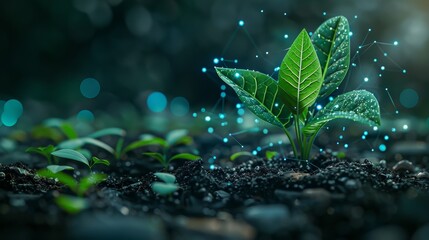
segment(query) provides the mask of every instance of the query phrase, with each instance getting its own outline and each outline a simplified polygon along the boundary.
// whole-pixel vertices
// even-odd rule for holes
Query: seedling
[[[271,160],[275,157],[279,155],[279,153],[275,151],[266,151],[265,154],[265,158],[266,156],[267,160]]]
[[[238,158],[245,156],[249,157],[253,157],[255,156],[251,153],[247,151],[239,151],[241,152],[237,152],[231,155],[230,158],[231,161],[235,161]]]
[[[179,189],[179,186],[174,182],[176,182],[176,178],[175,176],[171,174],[158,172],[158,173],[153,174],[157,177],[163,181],[164,182],[154,182],[151,186],[153,191],[158,194],[161,195],[170,195]]]
[[[53,145],[49,145],[45,147],[30,147],[26,149],[26,152],[29,153],[33,153],[38,154],[42,156],[47,160],[48,164],[52,164],[52,157],[51,153],[55,151],[56,149]]]
[[[381,121],[378,101],[371,92],[363,90],[356,90],[338,96],[327,104],[324,108],[318,111],[315,107],[317,101],[321,101],[332,94],[343,80],[347,73],[350,62],[350,47],[349,24],[345,17],[339,16],[327,20],[314,32],[311,40],[305,28],[297,37],[285,56],[280,66],[277,82],[271,76],[252,70],[221,68],[216,68],[216,72],[222,80],[233,88],[243,103],[259,118],[283,129],[291,144],[295,157],[308,160],[313,143],[318,133],[327,122],[338,118],[353,120],[371,126],[379,126]],[[288,129],[294,124],[296,143]]]
[[[145,155],[155,159],[161,163],[164,168],[168,168],[170,162],[174,160],[181,159],[189,160],[193,161],[201,159],[201,157],[190,153],[181,153],[174,155],[170,156],[170,151],[172,147],[183,144],[184,145],[188,145],[192,143],[192,137],[188,136],[186,130],[179,129],[172,131],[167,135],[165,139],[146,134],[141,136],[141,139],[134,142],[130,144],[122,151],[121,155],[133,150],[147,146],[154,145],[160,146],[163,150],[160,152],[150,152],[142,153]]]
[[[108,166],[111,164],[108,160],[100,159],[96,157],[92,157],[90,160],[81,153],[75,150],[71,149],[61,149],[59,150],[51,153],[51,155],[58,157],[76,161],[85,164],[92,172],[92,169],[95,165],[100,164]]]

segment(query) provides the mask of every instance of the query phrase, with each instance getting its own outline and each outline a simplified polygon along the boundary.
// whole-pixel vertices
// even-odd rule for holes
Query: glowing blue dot
[[[274,70],[276,72],[280,70],[280,67],[275,67]]]
[[[208,133],[212,134],[214,132],[214,128],[213,127],[209,127],[207,131],[208,131]]]
[[[403,127],[404,130],[408,130],[408,125],[406,124],[404,124]]]
[[[393,45],[394,44],[396,46],[399,44],[398,41],[394,41]]]
[[[329,98],[329,101],[333,101],[334,99],[331,95]]]
[[[238,24],[240,25],[238,26],[244,26],[244,21],[242,20],[240,20]]]
[[[362,140],[364,140],[366,139],[366,136],[362,135],[361,139],[362,137]]]
[[[226,85],[221,85],[221,90],[226,90]]]
[[[378,60],[379,59],[375,58],[374,57],[373,62],[377,62]]]
[[[238,64],[236,63],[238,63],[238,59],[234,59],[234,63]]]
[[[221,92],[220,96],[221,98],[225,98],[226,97],[226,93],[225,92]]]
[[[11,99],[4,103],[3,108],[3,112],[1,115],[1,123],[7,127],[11,127],[15,125],[21,116],[23,112],[23,107],[20,101],[19,101],[15,99]]]
[[[366,76],[364,79],[365,82],[368,82],[369,80],[368,76],[367,78]]]
[[[167,105],[167,99],[165,95],[163,93],[159,92],[153,92],[148,96],[147,101],[147,105],[149,109],[153,112],[160,112],[164,111]]]
[[[406,69],[403,69],[402,71],[405,75],[407,73]]]
[[[259,145],[256,149],[257,151],[261,151],[262,149]]]
[[[385,135],[384,138],[384,140],[387,140],[385,141],[389,140],[389,136],[387,135]]]
[[[224,61],[224,58],[222,57],[221,56],[220,61]]]
[[[268,134],[269,130],[268,132],[268,129],[263,129],[263,134]]]
[[[387,148],[386,145],[382,144],[379,145],[379,149],[381,152],[385,152]]]
[[[241,108],[243,106],[239,103],[237,103],[236,106],[237,109]]]
[[[214,170],[215,169],[215,165],[211,164],[213,165],[210,165],[210,170]]]
[[[285,34],[284,37],[286,39],[288,39],[289,35],[288,37],[288,34]]]
[[[416,106],[419,100],[419,96],[417,92],[415,90],[408,88],[409,89],[404,89],[400,94],[400,103],[406,108],[412,108]]]
[[[396,128],[392,128],[391,130],[392,132],[396,132]]]
[[[275,103],[274,106],[277,107],[280,105],[277,103]]]
[[[177,97],[173,99],[170,104],[170,110],[172,114],[179,117],[184,116],[188,113],[189,109],[189,103],[186,98],[182,97]]]
[[[253,155],[257,155],[257,151],[255,150],[253,150],[252,153]]]
[[[350,146],[348,144],[344,144],[344,148],[348,148]]]
[[[339,139],[343,139],[343,135],[341,135],[340,134]]]
[[[364,135],[367,136],[368,135],[368,131],[364,131]]]
[[[323,12],[323,16],[326,16],[328,14],[325,12]]]
[[[223,113],[219,113],[219,117],[220,119],[224,119],[225,118],[225,114]]]
[[[206,112],[206,109],[205,108],[201,108],[201,112],[204,112],[202,113]]]
[[[259,119],[256,119],[253,121],[257,124],[260,122]]]
[[[205,119],[206,123],[207,122],[211,121],[211,117],[210,116],[206,116]]]
[[[202,70],[203,73],[206,73],[207,72],[207,68],[203,67]]]
[[[214,64],[218,64],[219,63],[219,59],[218,58],[214,58],[213,61]]]
[[[222,121],[221,126],[227,126],[228,124],[228,122],[223,122]]]
[[[240,76],[240,74],[239,73],[235,73],[234,77],[235,76],[237,78],[241,77]]]
[[[92,78],[87,78],[83,80],[80,85],[80,90],[82,95],[87,98],[93,98],[97,97],[100,91],[100,85],[98,81],[96,79]]]
[[[198,115],[198,114],[194,112],[192,115],[195,119]]]
[[[349,34],[350,37],[353,36],[353,32],[350,31]]]
[[[242,116],[242,114],[243,116],[245,112],[244,109],[241,108],[237,110],[238,115]]]
[[[384,52],[386,53],[382,54],[386,57],[388,56],[388,53]]]
[[[359,17],[356,15],[353,17],[356,19]]]
[[[244,121],[244,119],[240,117],[238,117],[236,121],[237,121],[238,124],[242,124]]]
[[[376,127],[375,125],[373,128],[374,131],[377,131],[378,129],[377,125]]]
[[[317,110],[321,110],[322,109],[322,105],[318,104],[316,107]]]
[[[95,118],[93,113],[91,111],[87,110],[81,110],[77,115],[77,119],[83,121],[91,122],[94,121]]]
[[[228,142],[228,138],[224,137],[226,138],[223,138],[223,142],[226,143]]]
[[[385,70],[385,66],[381,66],[380,68],[383,72]]]

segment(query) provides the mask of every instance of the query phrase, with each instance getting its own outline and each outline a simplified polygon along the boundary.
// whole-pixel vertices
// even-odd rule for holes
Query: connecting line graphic
[[[237,142],[241,147],[241,148],[245,148],[244,147],[230,132],[229,136]]]
[[[394,102],[392,97],[388,89],[389,88],[385,88],[386,91],[391,102],[395,109],[395,113],[398,114],[399,112],[397,108],[395,103]]]

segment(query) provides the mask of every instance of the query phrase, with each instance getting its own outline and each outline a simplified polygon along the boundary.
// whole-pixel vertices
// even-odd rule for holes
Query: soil
[[[176,161],[169,172],[176,176],[180,189],[170,196],[159,196],[151,190],[151,184],[156,180],[153,173],[159,169],[159,165],[142,158],[136,153],[126,160],[112,161],[112,166],[100,169],[109,175],[108,179],[89,192],[86,197],[90,200],[90,208],[71,216],[56,206],[54,199],[60,193],[71,193],[63,186],[55,181],[38,177],[35,171],[43,166],[43,159],[34,156],[16,163],[0,165],[0,239],[371,239],[411,239],[416,240],[429,239],[429,216],[427,212],[429,200],[429,175],[424,162],[411,162],[404,160],[397,162],[378,160],[338,159],[330,151],[317,154],[312,161],[299,161],[292,158],[277,158],[270,160],[259,158],[241,158],[234,162],[221,158],[214,169],[210,169],[207,159],[196,161]],[[83,170],[75,174],[86,174]]]

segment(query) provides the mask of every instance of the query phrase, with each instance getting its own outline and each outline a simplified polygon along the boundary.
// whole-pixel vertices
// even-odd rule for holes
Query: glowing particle
[[[385,70],[385,66],[381,66],[380,68],[383,72]]]
[[[334,99],[331,95],[329,98],[329,101],[333,101]]]
[[[374,57],[373,62],[377,62],[378,60],[379,59],[375,58]]]
[[[377,125],[376,127],[375,125],[373,128],[374,131],[377,131],[378,129]]]
[[[93,98],[97,97],[100,91],[100,85],[98,81],[96,79],[92,78],[87,78],[83,80],[80,85],[80,90],[82,95],[87,98]]]
[[[404,130],[408,130],[408,125],[406,124],[404,124],[403,127]]]
[[[240,117],[239,116],[236,120],[238,124],[242,124],[244,121],[244,119]]]
[[[225,92],[221,92],[220,96],[221,98],[225,98],[226,97],[226,93]]]
[[[257,155],[257,151],[255,149],[254,151],[253,149],[252,154],[256,156]]]
[[[184,116],[188,113],[189,109],[189,103],[187,99],[183,97],[177,97],[173,99],[170,104],[170,110],[172,114],[179,117]]]
[[[391,130],[392,132],[396,132],[396,128],[392,128]]]
[[[385,152],[387,148],[385,144],[381,144],[379,145],[379,149],[381,152]]]
[[[348,144],[344,144],[344,148],[348,148],[350,146]]]
[[[214,64],[218,64],[219,63],[219,59],[218,58],[214,58],[213,61]]]
[[[356,19],[359,17],[356,15],[353,17]]]
[[[245,112],[244,109],[240,108],[239,110],[238,108],[237,114],[241,116],[244,115]]]
[[[194,112],[192,115],[195,119],[197,117],[197,113]]]
[[[238,59],[234,59],[234,63],[238,64],[236,63],[238,63]]]
[[[398,41],[394,41],[393,45],[394,44],[396,46],[399,44]]]
[[[386,53],[382,54],[386,57],[388,56],[388,53],[384,52]]]
[[[325,16],[328,14],[325,12],[322,13],[324,17]]]
[[[277,68],[274,68],[275,73],[276,72],[280,70],[280,67],[275,67]]]
[[[286,39],[290,38],[289,37],[288,34],[285,34],[284,37]]]
[[[349,33],[350,38],[352,35],[353,37],[353,32],[351,30]]]
[[[322,105],[318,104],[316,107],[317,110],[321,110],[322,109]]]
[[[224,90],[222,91],[226,90],[226,85],[221,85],[221,90]]]
[[[205,108],[201,108],[201,112],[204,112],[202,113],[206,112],[206,109]]]
[[[238,23],[239,26],[244,26],[244,21],[242,20],[241,19]]]
[[[92,112],[88,110],[81,110],[77,115],[77,119],[83,121],[91,122],[94,121],[95,118]]]
[[[163,112],[165,109],[167,105],[167,99],[165,95],[163,93],[159,92],[153,92],[148,96],[147,101],[147,105],[150,111],[151,110],[153,112]]]
[[[367,30],[370,32],[373,30],[370,28]]]
[[[237,79],[238,77],[239,79],[240,75],[239,73],[235,73],[234,75]]]
[[[261,151],[262,149],[259,145],[256,149],[257,151]]]
[[[210,116],[206,116],[205,119],[206,122],[210,122],[211,121],[211,117]]]
[[[340,134],[339,139],[343,139],[343,135],[341,135]]]
[[[275,103],[274,106],[277,107],[280,105],[277,103]]]
[[[364,131],[364,135],[367,136],[368,135],[368,131]]]
[[[253,121],[257,124],[260,122],[259,119],[256,119]]]
[[[270,53],[267,51],[264,53],[267,55]]]
[[[265,10],[260,10],[261,13],[265,12],[263,11]]]
[[[214,132],[214,128],[212,127],[210,127],[207,129],[208,133],[212,134]]]
[[[225,114],[223,113],[219,113],[219,117],[220,119],[224,119],[225,118]]]
[[[368,76],[367,78],[366,76],[364,79],[365,82],[368,82],[369,80]]]
[[[268,132],[268,129],[263,129],[263,134],[268,134],[269,130]]]
[[[11,99],[4,103],[3,108],[3,112],[1,115],[1,122],[4,126],[9,127],[11,127],[15,125],[21,116],[23,112],[23,107],[20,101],[19,101],[15,99]]]
[[[200,70],[204,73],[207,72],[207,68],[204,67]]]
[[[387,140],[385,141],[389,140],[389,136],[387,135],[385,135],[384,138],[384,140]]]
[[[237,103],[236,106],[237,109],[241,108],[243,106],[239,103]]]
[[[365,134],[364,136],[363,134],[361,138],[363,139],[361,140],[363,140],[367,139],[366,138]]]
[[[226,138],[223,138],[223,142],[226,143],[228,142],[228,138],[224,137]]]
[[[403,69],[402,72],[404,74],[408,73],[407,72],[406,69]]]
[[[215,165],[211,164],[210,166],[210,170],[214,170],[215,169]]]

